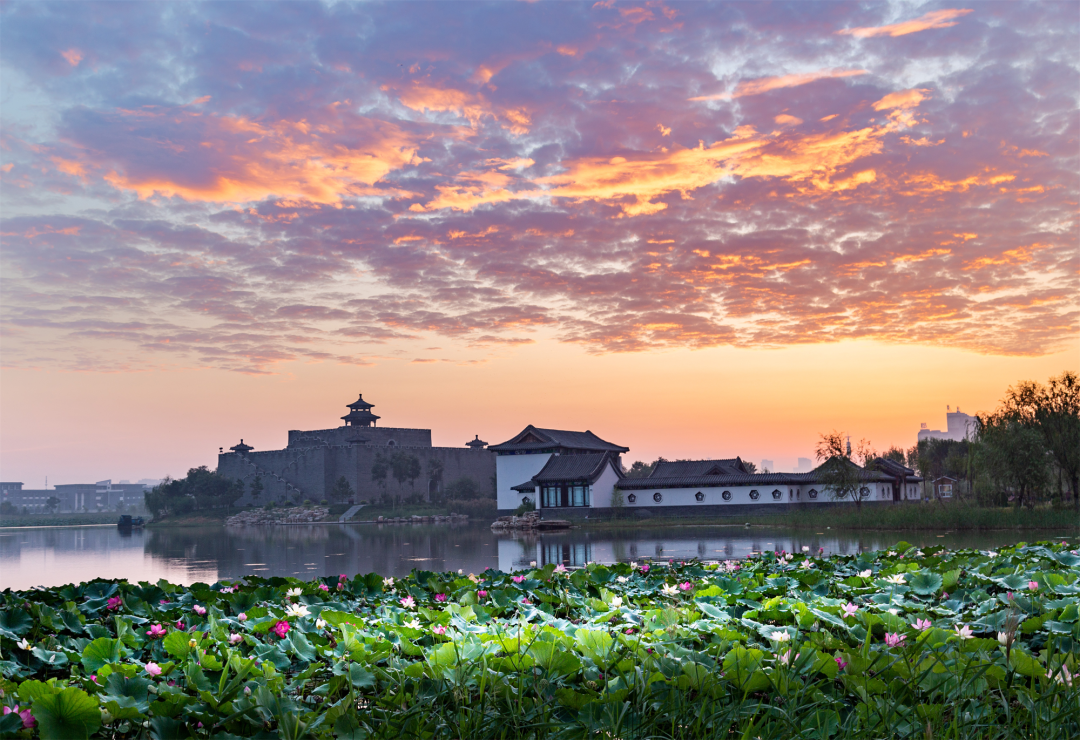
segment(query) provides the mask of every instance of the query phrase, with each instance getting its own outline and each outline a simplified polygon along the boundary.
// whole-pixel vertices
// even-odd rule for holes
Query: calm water
[[[594,531],[579,529],[530,537],[497,536],[485,525],[421,525],[321,524],[238,529],[202,528],[148,529],[121,534],[114,525],[0,529],[0,588],[25,589],[36,585],[55,586],[99,577],[154,581],[160,578],[185,584],[238,578],[245,575],[310,577],[374,571],[383,575],[405,575],[413,569],[479,572],[488,567],[509,571],[537,563],[562,562],[568,565],[648,559],[739,559],[755,551],[781,549],[798,552],[802,546],[842,554],[886,548],[903,539],[922,546],[995,548],[1016,542],[1074,536],[1076,531],[1049,532],[919,533],[907,532],[843,533],[718,526],[684,527],[648,526],[622,530]]]

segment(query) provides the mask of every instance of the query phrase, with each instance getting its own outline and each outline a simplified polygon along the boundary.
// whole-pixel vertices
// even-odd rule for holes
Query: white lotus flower
[[[807,546],[802,546],[801,548],[802,552],[809,552],[809,549],[811,549]]]
[[[308,616],[309,612],[308,608],[304,605],[298,604],[290,604],[285,611],[286,615],[290,617],[297,618]]]
[[[286,593],[287,597],[299,597],[302,593],[302,588],[297,587],[289,589]]]
[[[899,585],[906,583],[905,582],[904,576],[900,574],[896,574],[889,576],[885,579],[888,583]]]
[[[665,584],[661,590],[664,595],[669,597],[678,595],[678,588],[673,585]]]
[[[810,560],[805,560],[801,562],[800,567],[803,569],[811,569],[813,566]]]
[[[30,650],[31,646],[26,639],[27,638],[22,638],[17,644],[18,647],[23,650]]]
[[[791,638],[789,633],[785,631],[775,631],[769,634],[769,639],[778,642],[788,642]]]
[[[612,608],[618,609],[622,607],[623,601],[621,597],[612,597],[611,604]]]
[[[618,583],[626,583],[628,580],[628,578],[624,576],[618,576],[616,579]]]
[[[421,625],[419,621],[415,618],[405,623],[405,626],[413,629],[417,629],[417,630],[421,629]]]
[[[316,628],[321,630],[326,628],[327,622],[320,617],[317,619],[315,624]]]
[[[393,586],[394,582],[394,577],[383,577],[383,587],[389,587]]]
[[[872,571],[869,569],[861,571],[857,575],[862,578],[868,578],[872,577]]]

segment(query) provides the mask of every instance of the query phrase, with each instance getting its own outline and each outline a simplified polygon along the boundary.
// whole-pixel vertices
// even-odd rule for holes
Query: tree
[[[264,490],[264,486],[260,476],[256,475],[252,482],[250,492],[251,498],[257,502]]]
[[[892,445],[882,456],[885,459],[890,460],[899,464],[904,465],[906,461],[905,451],[901,448]]]
[[[980,460],[997,484],[1012,495],[1013,500],[1018,508],[1023,505],[1032,508],[1049,481],[1049,456],[1042,433],[1006,410],[995,414],[977,415],[976,435],[980,443]]]
[[[377,453],[373,461],[371,471],[371,478],[385,493],[387,481],[387,477],[389,470],[389,462],[381,453]]]
[[[422,467],[418,457],[409,453],[402,451],[397,451],[390,457],[390,466],[393,477],[401,487],[407,480],[410,484],[413,489],[416,479],[418,479],[422,472]]]
[[[625,506],[625,499],[621,490],[616,487],[613,491],[611,497],[611,506],[614,519],[619,519],[623,517]]]
[[[440,494],[442,490],[443,477],[444,471],[444,464],[442,460],[437,458],[428,458],[428,482],[429,496],[431,493]]]
[[[46,510],[50,513],[55,513],[59,507],[61,502],[59,498],[55,496],[50,496],[46,501],[45,506]]]
[[[340,476],[335,483],[330,492],[330,497],[331,501],[344,502],[352,499],[354,492],[345,476]]]
[[[1065,371],[1059,376],[1050,378],[1046,387],[1034,381],[1023,381],[1014,388],[1009,388],[1004,404],[1004,410],[1025,425],[1038,431],[1042,436],[1046,450],[1068,480],[1074,507],[1080,510],[1080,377],[1073,371]]]
[[[849,440],[845,445],[845,434],[835,431],[820,434],[816,452],[817,459],[824,462],[816,471],[819,480],[832,494],[835,499],[850,499],[860,509],[869,471],[854,462],[852,449]],[[872,466],[874,454],[869,442],[863,438],[859,443],[854,454],[865,466]]]
[[[447,500],[470,500],[478,498],[478,488],[476,482],[470,477],[464,476],[451,482],[446,488],[445,493]]]
[[[649,477],[654,471],[659,463],[668,462],[664,457],[658,457],[654,462],[647,464],[641,461],[635,461],[626,473],[626,477],[631,478],[642,478]]]
[[[751,475],[757,473],[757,467],[755,463],[749,462],[744,461],[744,466]]]

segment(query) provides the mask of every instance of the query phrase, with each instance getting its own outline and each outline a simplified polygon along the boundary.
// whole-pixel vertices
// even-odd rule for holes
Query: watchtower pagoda
[[[348,405],[350,412],[341,418],[345,423],[346,426],[363,427],[375,427],[377,420],[382,417],[373,414],[370,410],[374,405],[364,401],[361,393],[357,401]]]

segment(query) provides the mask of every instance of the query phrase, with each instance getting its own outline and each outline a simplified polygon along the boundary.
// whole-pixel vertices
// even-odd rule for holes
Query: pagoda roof
[[[478,435],[475,435],[474,440],[467,442],[466,446],[476,449],[480,449],[486,447],[489,443],[479,440]]]
[[[245,444],[242,438],[239,444],[229,448],[231,451],[236,452],[242,454],[253,450],[253,447]]]
[[[348,404],[348,408],[355,410],[369,410],[374,407],[374,404],[363,401],[362,393],[358,395],[358,400],[350,404]]]
[[[538,428],[530,425],[508,442],[490,446],[489,449],[499,452],[534,451],[549,449],[559,449],[625,453],[630,449],[603,440],[588,430],[584,432]]]
[[[610,464],[616,471],[617,475],[621,478],[622,474],[614,463],[614,455],[609,452],[595,454],[553,455],[539,472],[533,476],[532,481],[539,484],[541,483],[577,481],[592,483],[600,477],[606,467]]]

